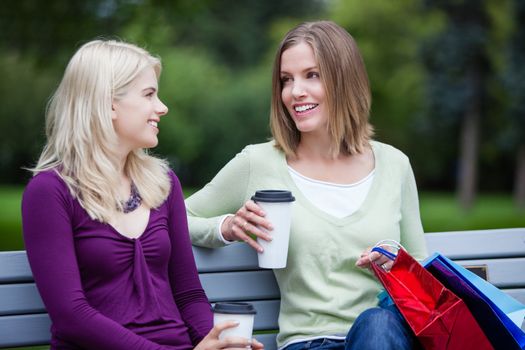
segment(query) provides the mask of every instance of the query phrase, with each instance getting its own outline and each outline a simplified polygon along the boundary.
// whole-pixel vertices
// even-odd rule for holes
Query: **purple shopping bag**
[[[423,263],[426,269],[440,281],[444,286],[452,291],[464,301],[491,343],[495,349],[507,350],[521,350],[525,349],[525,334],[491,298],[499,295],[500,304],[512,302],[517,305],[520,304],[496,288],[459,265],[439,253],[436,253]],[[490,293],[487,292],[487,288],[490,288]],[[474,279],[476,283],[472,283]]]

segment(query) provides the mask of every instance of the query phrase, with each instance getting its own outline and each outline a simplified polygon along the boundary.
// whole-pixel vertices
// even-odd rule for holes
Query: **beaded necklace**
[[[133,211],[139,207],[142,199],[138,191],[138,190],[133,182],[131,182],[131,191],[130,198],[126,201],[121,201],[122,211],[125,214]]]

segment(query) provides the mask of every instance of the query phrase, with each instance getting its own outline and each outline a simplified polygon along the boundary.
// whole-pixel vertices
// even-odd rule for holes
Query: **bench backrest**
[[[264,342],[267,350],[275,350],[275,331],[278,327],[277,322],[280,298],[278,288],[271,270],[258,269],[256,252],[244,244],[235,244],[221,249],[210,249],[194,247],[194,253],[203,286],[211,302],[224,301],[245,301],[252,302],[257,310],[254,328],[256,333],[259,340]],[[525,304],[525,228],[513,229],[431,233],[426,235],[429,252],[438,251],[465,265],[486,266],[488,280]],[[48,344],[50,321],[34,284],[25,251],[15,252],[0,252],[0,348],[22,346]]]

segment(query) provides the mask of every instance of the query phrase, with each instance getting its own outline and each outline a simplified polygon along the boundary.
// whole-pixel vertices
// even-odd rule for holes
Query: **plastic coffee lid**
[[[295,199],[290,191],[284,190],[260,190],[256,191],[255,195],[250,198],[257,202],[291,202],[295,201]]]
[[[229,314],[256,314],[256,311],[253,305],[249,303],[235,302],[216,302],[212,308],[212,311],[216,313]]]

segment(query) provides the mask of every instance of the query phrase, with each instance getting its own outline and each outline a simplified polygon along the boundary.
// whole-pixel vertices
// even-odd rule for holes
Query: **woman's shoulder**
[[[61,177],[56,170],[52,169],[39,172],[32,177],[27,184],[25,192],[36,192],[63,191],[67,191],[67,186],[64,181]]]
[[[46,171],[42,171],[34,175],[29,181],[24,191],[22,200],[27,203],[44,201],[47,203],[52,200],[62,203],[65,205],[71,205],[74,198],[65,182],[58,173],[56,170],[47,170]]]
[[[275,146],[275,140],[271,140],[263,143],[252,144],[245,146],[241,153],[245,153],[252,159],[259,159],[263,158],[267,160],[272,158],[268,157],[277,157],[281,156],[282,152]]]
[[[373,140],[371,143],[375,155],[383,161],[391,163],[408,164],[409,160],[408,156],[400,150],[395,147],[391,145]]]

